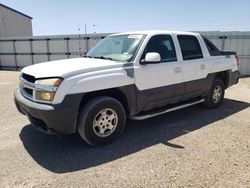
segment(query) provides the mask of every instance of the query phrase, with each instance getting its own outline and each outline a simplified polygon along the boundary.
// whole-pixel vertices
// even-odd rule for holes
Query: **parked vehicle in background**
[[[46,133],[66,134],[78,132],[86,142],[94,146],[104,145],[112,141],[122,133],[125,126],[127,117],[136,120],[142,120],[203,102],[209,108],[217,108],[222,104],[225,89],[237,83],[240,75],[238,70],[239,62],[235,52],[223,52],[218,50],[209,40],[197,33],[165,31],[145,31],[143,32],[133,32],[110,35],[97,44],[85,57],[42,63],[30,66],[23,69],[20,76],[20,87],[15,92],[15,102],[19,111],[27,116],[34,127]]]

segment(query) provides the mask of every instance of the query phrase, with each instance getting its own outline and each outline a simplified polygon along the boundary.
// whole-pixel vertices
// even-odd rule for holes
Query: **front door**
[[[153,64],[138,64],[135,68],[135,84],[138,90],[137,93],[137,102],[138,110],[147,110],[165,105],[169,103],[174,103],[180,100],[181,96],[183,93],[184,87],[181,80],[182,80],[181,63],[177,61],[176,50],[174,45],[173,40],[171,35],[156,35],[152,36],[147,45],[141,58],[142,61],[145,57],[146,53],[153,52],[159,53],[161,57],[161,61]]]

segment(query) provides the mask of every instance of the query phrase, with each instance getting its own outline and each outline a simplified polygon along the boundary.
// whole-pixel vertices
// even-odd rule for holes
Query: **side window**
[[[141,59],[144,59],[146,54],[147,53],[152,52],[156,52],[160,54],[161,58],[161,62],[164,62],[177,61],[175,49],[172,38],[170,35],[155,35],[157,36],[153,36],[149,41],[145,49]]]
[[[208,49],[210,56],[218,56],[222,55],[221,51],[209,40],[205,37],[203,35],[202,37]]]
[[[183,60],[187,60],[198,59],[203,58],[203,56],[199,42],[196,37],[188,35],[178,35],[177,37],[179,42],[182,54]]]

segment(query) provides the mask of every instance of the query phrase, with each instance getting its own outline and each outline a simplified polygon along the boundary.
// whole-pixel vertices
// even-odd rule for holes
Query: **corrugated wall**
[[[28,65],[35,64],[40,62],[56,60],[61,59],[78,57],[85,54],[91,48],[98,42],[108,34],[96,34],[94,35],[75,35],[53,36],[31,37],[5,38],[0,38],[0,66],[3,68],[20,68]],[[209,38],[219,49],[227,51],[236,51],[240,58],[240,70],[242,75],[250,75],[250,32],[199,32]]]
[[[77,35],[55,36],[28,37],[3,38],[0,38],[0,66],[3,68],[12,68],[16,69],[41,62],[48,61],[70,58],[78,57],[84,55],[92,47],[108,34],[96,34],[94,35]]]
[[[31,19],[16,12],[2,6],[0,6],[0,37],[7,37],[26,36],[32,36],[32,23]]]

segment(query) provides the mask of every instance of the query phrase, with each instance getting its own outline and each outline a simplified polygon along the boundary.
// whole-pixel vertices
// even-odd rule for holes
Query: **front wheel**
[[[79,114],[78,123],[78,131],[82,139],[92,146],[99,146],[107,144],[111,142],[116,138],[121,135],[124,129],[126,120],[126,114],[124,109],[121,103],[117,100],[113,98],[103,96],[105,97],[98,97],[93,99],[83,106]]]
[[[216,108],[220,106],[223,102],[224,98],[225,88],[223,81],[219,79],[215,79],[212,84],[212,86],[208,94],[205,98],[205,103],[204,101],[205,106],[212,109],[212,108]]]

